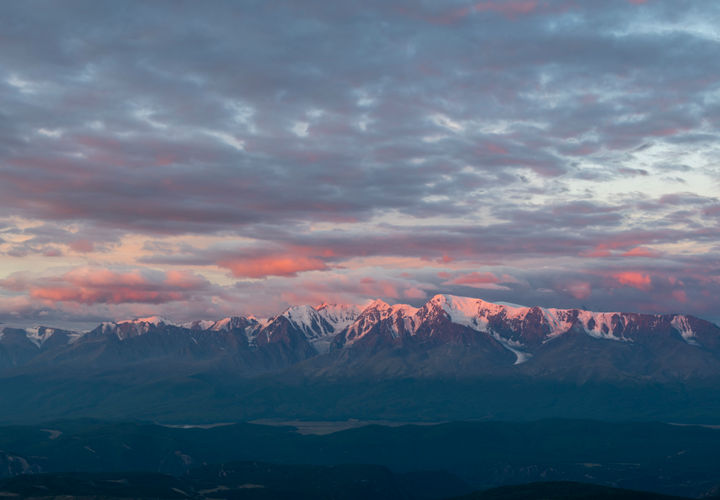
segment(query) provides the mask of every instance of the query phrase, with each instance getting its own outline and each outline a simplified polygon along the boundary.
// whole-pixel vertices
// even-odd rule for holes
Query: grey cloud
[[[25,89],[3,82],[4,114],[10,123],[2,156],[5,204],[18,215],[112,225],[127,231],[212,232],[255,224],[343,218],[364,219],[388,209],[419,215],[463,213],[474,201],[465,187],[491,181],[496,189],[518,182],[509,172],[528,169],[546,177],[572,173],[570,157],[601,147],[631,149],[658,135],[698,127],[704,116],[701,104],[714,85],[707,77],[717,72],[715,42],[687,33],[617,35],[631,28],[632,10],[624,1],[584,12],[563,2],[543,3],[536,14],[511,18],[484,12],[452,27],[432,25],[421,31],[416,28],[437,9],[423,5],[309,5],[216,3],[210,8],[188,3],[129,3],[125,8],[78,1],[61,5],[31,2],[4,6],[4,32],[11,43],[3,45],[3,72],[28,83]],[[568,148],[564,138],[594,131],[600,140],[588,150]],[[482,132],[477,123],[509,120],[507,132]],[[666,5],[637,13],[666,23]],[[461,124],[455,131],[428,118],[443,115]],[[290,130],[295,122],[307,122],[307,138],[296,137]],[[617,117],[641,113],[642,120],[619,125]],[[440,133],[449,137],[433,143],[420,140]],[[58,137],[38,135],[38,129],[63,134]],[[234,149],[227,139],[244,145],[245,151]]]

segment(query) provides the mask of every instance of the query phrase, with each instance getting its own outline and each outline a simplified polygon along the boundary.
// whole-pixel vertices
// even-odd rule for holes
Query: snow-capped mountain
[[[123,340],[145,334],[152,329],[156,329],[165,326],[176,326],[167,319],[157,316],[142,318],[117,322],[103,322],[94,330],[90,333],[111,334],[116,335],[119,340]]]
[[[0,368],[35,363],[95,364],[105,366],[162,359],[172,364],[216,362],[243,372],[275,370],[309,360],[310,369],[347,369],[349,365],[381,374],[476,373],[554,373],[573,370],[585,373],[631,373],[642,377],[660,373],[673,376],[720,374],[720,328],[712,323],[687,315],[659,315],[518,306],[449,295],[437,295],[419,308],[376,300],[364,306],[330,304],[293,306],[265,321],[252,316],[235,316],[218,320],[178,323],[156,316],[116,322],[104,322],[90,332],[71,332],[54,328],[0,329]]]
[[[418,309],[404,304],[390,305],[381,300],[375,300],[365,307],[352,323],[334,339],[333,347],[338,348],[348,348],[361,341],[372,342],[385,342],[391,345],[397,343],[396,341],[416,332],[417,315]]]
[[[306,305],[290,307],[269,323],[276,321],[281,317],[286,318],[292,326],[298,330],[319,352],[327,352],[332,337],[354,322],[361,310],[358,306],[352,305],[323,304],[318,306],[310,306]]]
[[[516,355],[518,364],[528,360],[532,349],[555,340],[572,331],[581,332],[588,337],[626,343],[642,341],[644,336],[671,333],[687,344],[700,347],[705,342],[708,347],[716,345],[718,329],[714,324],[690,316],[680,315],[658,315],[612,312],[594,312],[576,309],[562,309],[518,306],[493,303],[478,299],[448,295],[437,295],[420,308],[415,308],[402,304],[391,306],[381,301],[372,302],[336,341],[335,345],[339,347],[350,347],[368,335],[385,336],[390,343],[398,344],[401,339],[409,337],[430,338],[443,335],[443,329],[448,323],[461,326],[490,336]]]

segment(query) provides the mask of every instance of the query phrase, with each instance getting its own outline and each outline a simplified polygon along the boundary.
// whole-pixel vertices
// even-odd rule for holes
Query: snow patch
[[[280,315],[288,319],[294,327],[301,331],[307,340],[321,353],[327,352],[330,347],[332,337],[352,324],[360,314],[360,308],[355,305],[332,304],[324,303],[317,306],[306,305],[290,307]]]
[[[500,301],[499,301],[494,303],[494,304],[502,306],[507,307],[518,309],[529,309],[529,307],[524,305],[520,305],[515,303]]]
[[[357,305],[349,304],[330,304],[324,303],[315,307],[314,308],[319,315],[325,319],[329,324],[333,326],[333,332],[336,333],[344,329],[348,326],[353,323],[360,313],[360,309]]]
[[[431,302],[446,312],[450,318],[451,322],[472,328],[477,330],[478,324],[477,319],[481,300],[463,297],[459,297],[450,295],[436,295],[431,300]]]
[[[572,328],[574,321],[572,310],[551,308],[545,309],[541,309],[541,310],[549,326],[550,331],[544,342],[546,342],[566,333]]]
[[[173,323],[166,319],[162,317],[158,316],[151,316],[143,318],[139,318],[129,322],[138,323],[146,323],[154,326],[158,326],[162,324],[169,325],[173,325]]]
[[[524,346],[519,342],[515,341],[501,337],[500,335],[494,332],[491,332],[491,336],[501,344],[505,348],[511,352],[516,355],[516,360],[513,365],[518,365],[524,363],[533,356],[531,354],[518,349]]]
[[[633,340],[628,338],[615,336],[614,331],[616,325],[622,323],[625,327],[625,319],[623,315],[616,312],[599,313],[588,311],[578,310],[578,318],[585,332],[590,336],[594,338],[626,342],[633,342]],[[589,324],[593,323],[592,328]]]
[[[26,337],[38,347],[42,347],[45,342],[55,334],[55,329],[50,328],[38,327],[31,328],[26,328]]]
[[[471,298],[448,295],[436,295],[431,300],[432,303],[442,308],[448,315],[453,323],[469,327],[482,332],[488,332],[489,318],[503,314],[506,319],[524,319],[530,309],[526,307],[503,305],[484,301],[480,299]]]
[[[82,338],[86,335],[86,333],[82,333],[74,332],[68,335],[68,344],[73,344]]]
[[[696,335],[689,324],[688,317],[681,315],[676,315],[671,321],[671,325],[677,330],[685,341],[687,343],[694,346],[699,346]]]
[[[401,333],[401,328],[404,332],[414,335],[420,320],[416,317],[419,309],[405,304],[398,304],[391,306],[380,299],[376,299],[368,304],[357,317],[353,323],[347,326],[346,341],[345,346],[348,347],[367,335],[379,322],[383,321],[390,320],[391,334],[394,338],[398,338]]]
[[[104,322],[100,324],[100,331],[104,334],[115,334],[119,340],[124,340],[147,333],[152,327],[167,326],[178,326],[166,319],[159,316],[149,316],[151,317],[140,318],[116,322]]]
[[[196,321],[184,322],[177,326],[181,326],[180,327],[192,330],[208,330],[217,322],[210,320],[194,320]]]

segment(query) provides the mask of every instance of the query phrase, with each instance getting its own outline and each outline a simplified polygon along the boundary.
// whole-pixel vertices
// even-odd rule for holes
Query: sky
[[[720,322],[720,2],[699,0],[315,1],[44,1],[0,2],[0,324],[91,327],[98,322],[158,314],[178,321],[219,318],[233,314],[273,315],[291,304],[363,303],[373,298],[420,305],[438,292],[544,307],[659,313],[685,313]]]

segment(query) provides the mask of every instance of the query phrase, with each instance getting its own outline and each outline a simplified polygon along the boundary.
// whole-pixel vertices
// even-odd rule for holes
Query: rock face
[[[237,316],[214,321],[199,321],[178,325],[158,317],[103,323],[86,334],[44,327],[26,330],[7,328],[0,330],[0,371],[29,370],[59,366],[87,369],[104,369],[131,366],[228,370],[243,376],[295,367],[308,375],[341,374],[357,376],[446,376],[513,375],[584,380],[629,377],[659,381],[720,377],[720,328],[712,323],[686,315],[657,315],[516,306],[448,295],[437,295],[419,308],[376,300],[362,308],[350,305],[295,306],[268,320]]]

